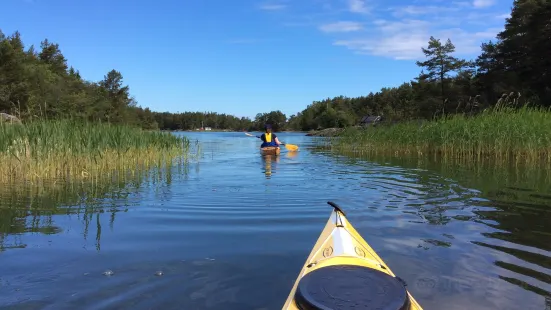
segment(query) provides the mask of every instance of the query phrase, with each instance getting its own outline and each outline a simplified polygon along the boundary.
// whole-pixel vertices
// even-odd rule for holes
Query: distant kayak
[[[347,220],[343,211],[335,203],[327,202],[334,208],[326,225],[318,239],[298,276],[284,305],[283,309],[299,310],[322,309],[326,310],[367,309],[396,310],[423,310],[406,288],[404,281],[394,275],[390,269]]]
[[[263,147],[265,148],[260,148],[261,154],[264,155],[279,155],[280,153],[280,148],[278,147]]]

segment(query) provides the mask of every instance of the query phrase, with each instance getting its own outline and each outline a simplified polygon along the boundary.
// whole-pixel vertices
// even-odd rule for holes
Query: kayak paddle
[[[300,148],[298,146],[293,144],[282,143],[279,145],[284,145],[287,150],[290,151],[296,151]],[[257,136],[256,136],[245,132],[246,135],[249,136],[259,138],[261,137]]]

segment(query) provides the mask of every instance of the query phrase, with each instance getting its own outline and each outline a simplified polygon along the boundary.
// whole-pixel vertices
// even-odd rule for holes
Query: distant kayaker
[[[260,136],[256,136],[259,138],[263,141],[262,145],[260,146],[261,148],[268,147],[279,147],[281,143],[278,139],[278,137],[273,133],[272,132],[272,127],[270,124],[266,124],[265,127],[265,132]]]

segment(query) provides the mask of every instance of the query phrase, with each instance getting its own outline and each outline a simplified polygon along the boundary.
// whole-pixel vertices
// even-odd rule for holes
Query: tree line
[[[381,115],[386,119],[397,121],[416,119],[430,119],[456,113],[476,113],[482,109],[497,104],[504,95],[514,96],[517,102],[547,107],[551,107],[551,23],[551,2],[540,0],[514,0],[510,17],[495,40],[481,44],[481,53],[474,61],[454,57],[455,47],[449,39],[445,41],[431,37],[426,48],[421,48],[427,59],[415,62],[423,69],[416,78],[397,87],[384,88],[377,92],[354,98],[341,96],[313,102],[302,111],[289,117],[279,111],[257,114],[254,119],[212,112],[186,112],[182,113],[154,112],[147,108],[141,108],[130,94],[129,86],[123,84],[122,74],[115,70],[109,71],[101,81],[95,82],[84,80],[77,69],[69,66],[58,45],[47,40],[41,42],[39,52],[32,45],[26,50],[18,31],[8,37],[0,31],[0,111],[16,115],[24,120],[39,118],[76,118],[85,120],[127,124],[147,129],[180,130],[191,130],[202,127],[235,130],[260,130],[265,123],[272,123],[275,130],[305,130],[356,125],[364,115]]]
[[[124,84],[122,73],[114,69],[106,73],[101,81],[96,82],[84,80],[77,69],[67,65],[67,60],[61,51],[59,45],[51,42],[47,39],[42,41],[38,50],[33,46],[25,48],[19,31],[7,36],[0,29],[0,112],[14,115],[22,120],[70,118],[135,126],[145,129],[180,130],[192,130],[204,127],[211,127],[217,129],[242,130],[258,130],[262,128],[265,121],[272,122],[280,129],[285,128],[286,116],[279,111],[258,114],[253,121],[249,118],[211,112],[189,112],[179,113],[155,112],[137,105],[137,101],[131,96],[129,86]]]
[[[456,113],[474,114],[483,109],[497,104],[506,97],[519,104],[547,107],[551,106],[551,11],[551,1],[539,0],[514,0],[510,18],[506,19],[505,27],[497,36],[496,40],[483,43],[481,47],[481,54],[474,60],[461,59],[454,56],[455,47],[449,39],[444,42],[433,37],[429,39],[428,46],[421,49],[427,59],[415,62],[422,69],[419,75],[413,80],[396,87],[384,88],[377,92],[356,98],[349,98],[342,96],[314,102],[301,112],[290,116],[288,127],[299,130],[305,130],[356,125],[365,115],[382,115],[386,120],[395,121],[418,119],[430,119]]]

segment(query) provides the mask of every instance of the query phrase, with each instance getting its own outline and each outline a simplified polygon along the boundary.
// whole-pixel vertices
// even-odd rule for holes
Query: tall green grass
[[[120,125],[94,123],[71,120],[44,120],[23,124],[11,124],[0,122],[0,182],[19,180],[34,180],[48,178],[84,178],[147,166],[169,164],[175,157],[185,161],[189,153],[189,141],[183,137],[178,137],[169,133],[145,131],[136,128]]]
[[[488,109],[475,116],[455,115],[433,121],[419,122],[409,122],[363,129],[351,128],[345,130],[340,136],[330,140],[330,146],[334,151],[385,154],[427,156],[431,155],[458,158],[469,160],[475,159],[512,160],[534,162],[545,162],[551,165],[551,114],[549,109],[537,108],[529,108],[525,106],[518,109],[510,107],[501,107]]]

